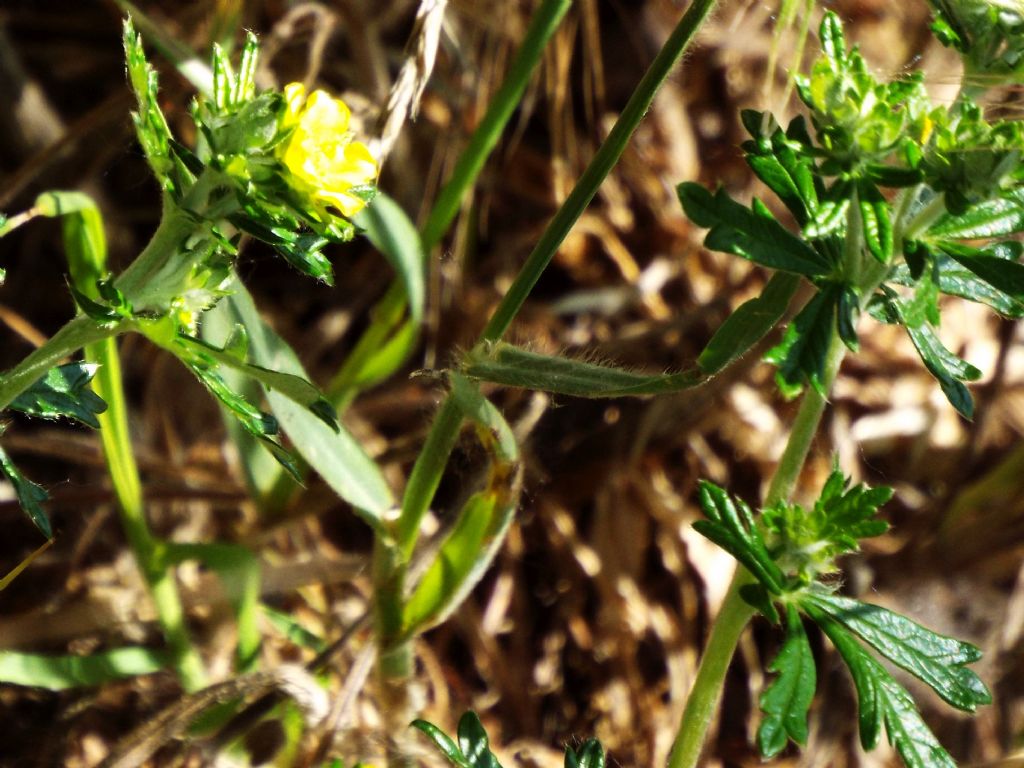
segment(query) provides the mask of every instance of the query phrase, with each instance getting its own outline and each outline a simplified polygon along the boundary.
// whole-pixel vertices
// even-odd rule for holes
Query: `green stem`
[[[100,366],[93,381],[94,390],[107,403],[108,409],[98,416],[102,446],[117,500],[121,523],[154,602],[158,618],[172,655],[172,663],[186,691],[194,691],[206,686],[206,676],[203,664],[189,637],[184,612],[173,574],[163,561],[161,544],[152,535],[145,517],[145,509],[138,469],[131,447],[118,351],[115,339],[109,338],[86,347],[85,357]]]
[[[481,335],[480,341],[495,341],[503,336],[535,284],[575,222],[593,198],[604,179],[621,156],[632,134],[649,108],[660,86],[681,57],[714,6],[717,0],[694,0],[644,75],[620,116],[568,197],[551,221]],[[456,440],[462,420],[449,400],[443,406],[434,422],[426,444],[420,453],[406,489],[399,525],[403,550],[410,552],[415,543],[419,525],[438,487],[448,455]],[[427,448],[445,450],[444,455],[437,455]]]
[[[686,704],[668,762],[668,768],[696,768],[707,734],[719,704],[727,671],[744,628],[755,612],[740,596],[740,588],[752,582],[753,578],[747,570],[738,565],[730,587],[715,621],[699,666],[698,673]],[[823,393],[809,387],[805,393],[784,451],[770,483],[764,502],[765,507],[788,499],[803,467],[824,412],[826,399]],[[823,391],[829,390],[847,349],[833,330],[823,383]]]
[[[436,246],[456,215],[464,195],[477,178],[486,160],[490,155],[511,115],[518,106],[546,45],[571,5],[573,0],[545,0],[533,16],[522,43],[504,81],[455,166],[449,179],[441,191],[422,229],[421,238],[426,253]]]

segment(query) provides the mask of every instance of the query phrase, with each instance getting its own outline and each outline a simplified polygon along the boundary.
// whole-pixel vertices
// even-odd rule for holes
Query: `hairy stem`
[[[480,341],[496,341],[502,337],[573,225],[596,194],[602,182],[621,156],[630,138],[649,108],[659,88],[692,41],[715,5],[716,0],[694,0],[646,72],[609,134],[544,232],[481,335]],[[439,485],[448,454],[432,455],[425,448],[419,456],[410,477],[403,503],[400,527],[405,534],[403,548],[410,550],[414,546],[418,527]],[[445,402],[433,423],[427,445],[450,450],[454,445],[461,422],[450,402]]]

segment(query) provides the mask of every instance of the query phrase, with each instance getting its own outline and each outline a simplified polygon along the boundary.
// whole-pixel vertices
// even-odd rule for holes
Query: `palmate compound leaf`
[[[812,602],[800,606],[822,629],[839,652],[852,676],[858,696],[860,740],[864,749],[870,750],[877,746],[883,722],[890,742],[909,768],[956,768],[956,764],[924,722],[909,693],[892,678],[882,665],[860,646],[854,636],[824,610]]]
[[[787,606],[787,629],[786,638],[780,651],[768,667],[768,671],[775,672],[778,676],[760,697],[760,705],[763,715],[757,736],[759,748],[763,757],[768,758],[773,757],[783,750],[788,738],[801,745],[806,742],[808,730],[807,716],[816,688],[816,671],[813,655],[798,610],[792,606]]]
[[[881,607],[835,595],[818,592],[809,592],[802,599],[802,605],[813,604],[895,664],[927,684],[945,701],[952,706],[973,713],[978,705],[991,703],[991,694],[976,673],[964,666],[980,659],[981,651],[972,644],[933,632],[905,617]]]
[[[69,418],[96,429],[101,428],[96,415],[106,411],[108,405],[88,387],[98,369],[95,364],[77,362],[56,367],[50,370],[39,380],[11,402],[9,408],[36,418],[50,419]]]

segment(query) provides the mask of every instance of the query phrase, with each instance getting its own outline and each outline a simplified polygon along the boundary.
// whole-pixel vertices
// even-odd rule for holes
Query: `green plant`
[[[457,729],[457,743],[436,726],[424,720],[413,721],[412,726],[426,735],[455,768],[502,768],[496,757],[490,750],[488,736],[476,713],[468,711],[460,718]],[[606,763],[603,749],[596,739],[588,739],[577,750],[567,744],[564,755],[564,768],[604,768]]]
[[[619,158],[658,90],[714,7],[714,0],[696,0],[682,17],[579,181],[538,242],[472,349],[444,377],[447,391],[399,503],[379,467],[335,416],[362,391],[396,371],[410,356],[424,312],[424,260],[444,233],[511,113],[569,1],[545,0],[536,12],[518,59],[421,231],[373,184],[379,167],[367,148],[349,136],[347,108],[329,96],[289,87],[283,93],[255,91],[256,40],[248,36],[235,74],[227,54],[215,48],[209,91],[192,108],[199,143],[188,149],[172,136],[158,104],[155,76],[129,23],[124,33],[129,77],[138,99],[137,136],[163,193],[163,216],[150,244],[121,275],[107,274],[101,221],[93,203],[78,193],[47,193],[27,214],[4,221],[1,234],[37,215],[62,217],[78,317],[0,379],[0,409],[98,426],[129,540],[157,605],[170,653],[124,647],[83,659],[0,653],[0,678],[57,689],[173,666],[189,690],[205,685],[205,671],[188,635],[172,573],[183,560],[200,559],[236,586],[237,670],[249,671],[258,656],[258,564],[252,552],[234,544],[160,541],[149,531],[127,433],[114,337],[138,332],[182,362],[222,404],[245,462],[254,498],[269,513],[283,506],[312,467],[374,532],[372,616],[390,765],[411,763],[400,741],[412,713],[413,640],[455,610],[494,557],[512,521],[520,493],[520,454],[512,429],[476,384],[482,380],[585,397],[662,394],[696,386],[737,360],[778,325],[803,284],[814,291],[769,354],[783,394],[804,397],[759,516],[721,487],[701,485],[702,532],[742,564],[717,618],[670,758],[671,767],[696,766],[739,635],[757,611],[784,628],[785,640],[770,668],[778,676],[763,695],[759,747],[766,758],[805,738],[816,673],[803,620],[819,625],[847,663],[858,691],[862,744],[873,748],[883,727],[909,766],[953,765],[904,691],[865,646],[924,680],[951,705],[971,712],[990,695],[968,664],[978,660],[977,648],[925,629],[899,615],[837,595],[834,562],[886,528],[874,515],[891,491],[849,485],[837,469],[810,509],[789,501],[846,352],[857,350],[860,314],[903,327],[954,407],[969,419],[974,406],[966,384],[981,374],[943,347],[937,333],[941,293],[981,302],[1010,317],[1024,316],[1024,271],[1014,234],[1024,231],[1024,192],[1020,164],[1024,133],[1019,123],[986,120],[970,84],[949,108],[930,104],[918,76],[883,83],[873,76],[857,50],[847,48],[837,16],[827,14],[819,32],[823,55],[796,87],[810,115],[782,127],[767,113],[743,112],[746,161],[797,223],[791,230],[757,199],[749,206],[690,182],[678,186],[679,200],[691,221],[710,230],[704,244],[776,271],[759,296],[740,307],[713,337],[691,371],[649,375],[517,349],[501,340],[559,246]],[[359,229],[386,256],[398,276],[325,394],[311,384],[294,351],[263,321],[232,267],[242,232],[265,242],[305,275],[331,282],[324,245],[350,240]],[[1020,20],[1012,9],[996,14],[940,4],[936,25],[941,38],[968,56],[971,73],[1014,73]],[[488,460],[483,478],[430,547],[422,541],[421,527],[464,423],[469,423]],[[479,720],[469,712],[460,722],[458,745],[429,723],[415,722],[455,765],[497,765]],[[48,537],[45,495],[0,452],[0,465],[29,516]],[[601,766],[604,752],[594,741],[566,754],[566,766]],[[269,477],[255,468],[267,453],[283,468]],[[84,347],[88,363],[62,363]]]

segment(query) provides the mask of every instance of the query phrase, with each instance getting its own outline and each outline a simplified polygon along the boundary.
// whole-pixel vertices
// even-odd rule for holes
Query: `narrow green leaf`
[[[335,433],[319,418],[287,398],[271,390],[267,392],[268,401],[282,428],[290,438],[295,448],[340,497],[355,507],[369,524],[379,528],[383,514],[394,506],[394,498],[379,468],[344,427]],[[295,352],[261,319],[250,296],[237,278],[231,286],[233,293],[222,301],[232,316],[232,321],[245,327],[250,339],[251,356],[255,364],[308,379]]]
[[[263,615],[274,629],[290,642],[297,646],[309,649],[316,653],[320,653],[327,648],[327,643],[324,639],[308,629],[293,616],[289,613],[277,610],[264,604],[259,606]]]
[[[940,256],[937,260],[937,276],[939,289],[944,293],[987,305],[1005,317],[1018,318],[1024,317],[1024,301],[1010,296],[995,288],[987,281],[981,279],[971,270],[967,269],[948,257]]]
[[[167,667],[168,660],[164,652],[138,647],[125,647],[86,656],[56,656],[8,651],[0,652],[0,681],[10,684],[40,688],[56,691],[82,687],[93,687],[115,680],[157,672]]]
[[[453,398],[465,417],[483,430],[482,438],[485,446],[493,453],[497,461],[507,463],[518,461],[519,455],[518,445],[512,430],[498,409],[482,395],[477,387],[457,372],[451,371],[449,377]]]
[[[779,271],[772,276],[759,296],[744,303],[733,312],[716,332],[698,358],[698,367],[707,374],[717,373],[749,350],[777,324],[785,312],[800,281],[799,276]]]
[[[887,264],[891,261],[894,239],[892,225],[889,214],[889,204],[876,186],[869,181],[863,180],[858,183],[858,201],[865,244],[868,250],[876,260],[883,264]]]
[[[100,423],[95,416],[106,411],[108,405],[88,387],[97,370],[97,365],[86,363],[70,363],[49,370],[46,375],[12,401],[9,407],[32,417],[53,420],[64,418],[72,419],[95,429],[100,429]]]
[[[355,224],[365,230],[367,236],[373,244],[388,260],[400,277],[404,285],[411,318],[418,326],[422,321],[425,296],[425,273],[426,257],[416,227],[397,203],[383,193],[378,193],[372,204],[363,209],[354,220]]]
[[[752,573],[769,592],[778,595],[783,593],[784,576],[767,550],[750,508],[741,500],[730,496],[725,490],[706,480],[699,482],[699,498],[701,507],[708,519],[693,523],[694,529],[727,551]]]
[[[574,761],[573,765],[579,768],[605,768],[606,764],[606,760],[603,748],[597,739],[591,738],[584,742],[582,746],[573,754]],[[570,768],[569,761],[570,748],[566,747],[566,764],[565,768]]]
[[[643,374],[562,357],[542,355],[524,350],[502,342],[485,342],[466,353],[461,368],[461,373],[470,378],[511,386],[582,397],[602,398],[607,397],[641,396],[676,392],[696,386],[707,379],[697,372],[686,371],[674,374]]]
[[[233,369],[275,391],[297,404],[308,409],[334,431],[339,429],[334,409],[315,386],[305,379],[293,374],[276,371],[257,365],[247,363],[234,352],[229,349],[222,349],[211,343],[179,332],[175,341],[193,355],[210,358],[218,363]]]
[[[425,734],[451,763],[459,768],[470,768],[470,764],[463,755],[457,744],[438,727],[422,719],[416,719],[410,725]]]
[[[845,284],[840,290],[836,318],[837,329],[841,339],[850,350],[856,352],[859,348],[859,340],[857,335],[856,326],[860,313],[860,300],[856,290]]]
[[[783,750],[788,738],[801,745],[806,743],[808,733],[807,716],[816,688],[816,671],[813,655],[799,613],[795,607],[787,606],[787,632],[785,641],[779,653],[767,668],[779,675],[760,697],[760,707],[764,714],[758,732],[758,745],[763,757],[772,758]]]
[[[833,269],[828,260],[809,245],[780,225],[756,199],[752,210],[732,200],[724,190],[719,189],[713,197],[702,185],[687,181],[677,186],[677,194],[687,215],[695,223],[711,230],[705,239],[705,246],[711,249],[730,253],[771,268],[811,276],[826,275]]]
[[[938,337],[933,327],[927,323],[917,326],[906,326],[906,330],[926,367],[936,379],[947,398],[957,411],[967,419],[973,419],[973,400],[969,391],[962,381],[972,381],[981,377],[980,370],[960,359],[947,350]]]
[[[812,593],[806,597],[888,659],[927,684],[950,705],[972,713],[978,704],[991,704],[991,695],[978,676],[964,666],[981,658],[981,651],[971,644],[933,632],[902,616],[879,606],[863,603],[836,595]]]
[[[40,486],[25,478],[13,463],[5,451],[0,447],[0,470],[11,483],[20,506],[40,532],[49,540],[53,537],[52,528],[48,518],[41,504],[49,499],[49,494]]]
[[[489,749],[489,739],[476,713],[468,711],[462,715],[458,724],[457,734],[460,748],[470,768],[500,768],[497,759]]]
[[[830,343],[836,327],[837,302],[842,289],[835,285],[828,285],[814,296],[788,326],[782,342],[766,354],[766,360],[778,366],[777,382],[784,395],[791,397],[799,393],[805,381],[809,381],[814,388],[823,394],[823,382]]]
[[[945,244],[940,249],[948,256],[992,287],[1019,302],[1024,300],[1024,265],[1017,261],[993,255],[985,250]]]
[[[995,238],[1024,231],[1024,190],[1017,189],[1003,197],[971,206],[965,213],[959,215],[947,214],[939,219],[927,232],[928,236],[946,239],[970,240]]]

